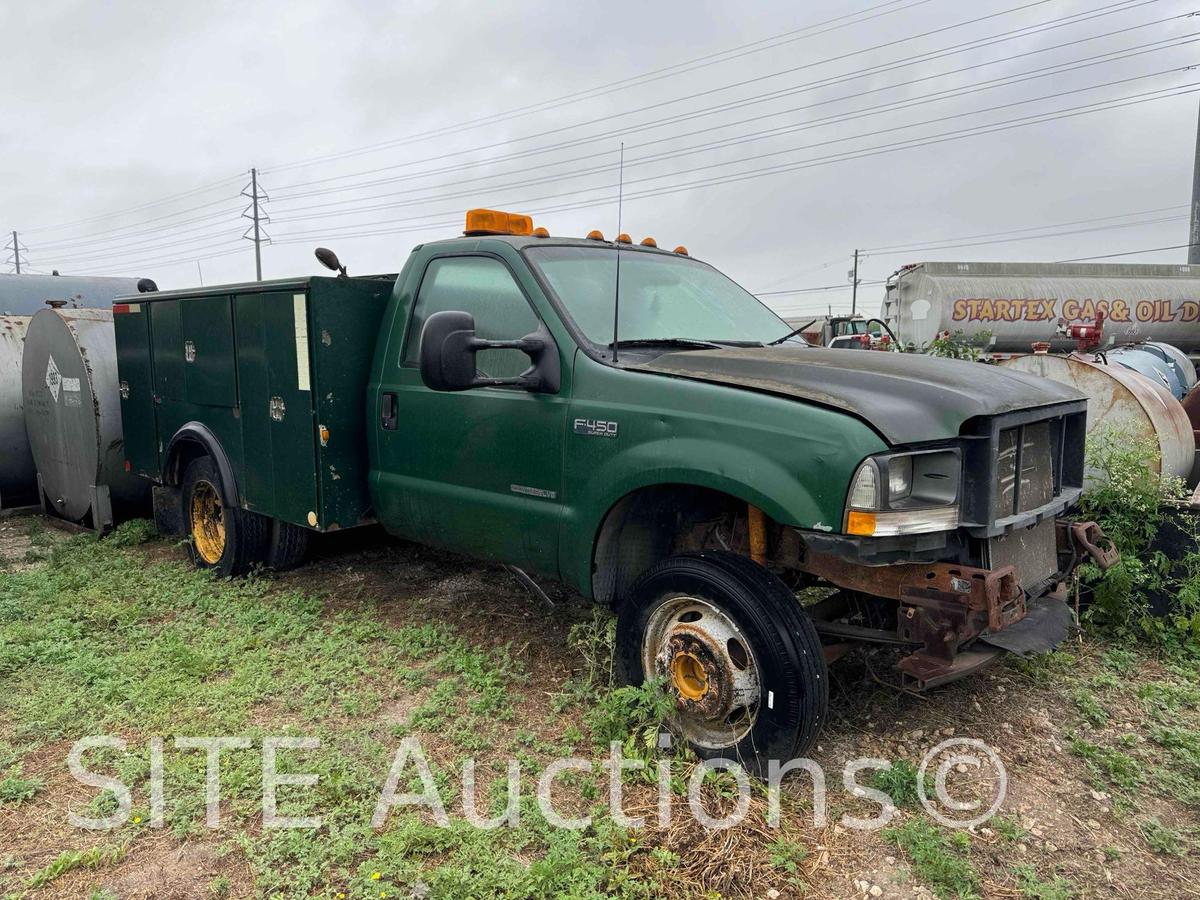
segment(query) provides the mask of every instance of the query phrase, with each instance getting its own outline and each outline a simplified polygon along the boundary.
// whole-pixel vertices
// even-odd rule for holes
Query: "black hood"
[[[869,424],[894,446],[957,437],[963,424],[972,418],[1084,400],[1084,394],[1044,378],[994,366],[904,353],[816,348],[757,347],[671,352],[629,368],[792,397],[851,413]]]

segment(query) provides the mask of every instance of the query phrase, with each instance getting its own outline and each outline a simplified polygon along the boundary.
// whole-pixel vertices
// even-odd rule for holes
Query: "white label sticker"
[[[774,706],[774,696],[773,691],[768,691],[768,708],[773,710]]]
[[[45,382],[51,393],[56,404],[58,402],[62,384],[62,378],[59,370],[52,356],[50,356],[48,362]]]
[[[296,293],[293,297],[295,338],[296,346],[298,390],[303,391],[310,391],[309,345],[306,295]]]
[[[81,389],[81,380],[78,378],[68,378],[64,377],[62,380],[62,390],[66,392],[79,393]]]

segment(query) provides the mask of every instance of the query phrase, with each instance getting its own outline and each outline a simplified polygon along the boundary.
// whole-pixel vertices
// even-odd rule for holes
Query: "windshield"
[[[779,338],[790,330],[786,323],[749,293],[709,265],[684,257],[630,250],[620,252],[620,316],[618,336],[622,342],[679,339],[702,341],[765,343]],[[579,329],[594,343],[605,346],[613,342],[616,251],[609,247],[560,246],[529,249],[528,258],[543,276]]]

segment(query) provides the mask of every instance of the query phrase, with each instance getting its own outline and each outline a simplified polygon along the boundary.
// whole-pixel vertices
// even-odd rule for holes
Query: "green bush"
[[[1121,553],[1120,561],[1105,573],[1089,562],[1079,570],[1083,580],[1095,594],[1086,617],[1087,623],[1101,632],[1142,638],[1169,645],[1195,641],[1200,635],[1200,555],[1192,554],[1181,560],[1173,560],[1151,547],[1164,522],[1164,507],[1187,493],[1180,479],[1158,475],[1159,450],[1155,442],[1116,428],[1104,428],[1089,434],[1086,455],[1090,478],[1079,506],[1082,518],[1096,520]],[[1150,594],[1165,592],[1175,594],[1178,600],[1171,615],[1162,618],[1150,615]]]

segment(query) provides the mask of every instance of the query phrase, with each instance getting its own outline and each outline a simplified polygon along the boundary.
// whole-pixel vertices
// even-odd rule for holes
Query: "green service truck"
[[[163,531],[187,536],[194,563],[224,575],[300,563],[309,534],[378,523],[395,535],[551,578],[618,609],[618,664],[631,682],[660,677],[676,701],[678,730],[701,755],[739,757],[755,768],[806,751],[827,715],[827,663],[858,643],[875,642],[901,647],[898,678],[919,689],[971,673],[1001,653],[1046,650],[1063,637],[1070,619],[1061,584],[1085,555],[1110,564],[1114,553],[1094,524],[1063,519],[1083,487],[1085,400],[1065,386],[1007,370],[914,355],[811,348],[768,308],[710,265],[652,242],[551,236],[522,215],[472,210],[464,236],[416,246],[399,276],[348,277],[330,250],[317,253],[338,275],[144,294],[114,304],[127,466],[153,481],[156,517]]]

